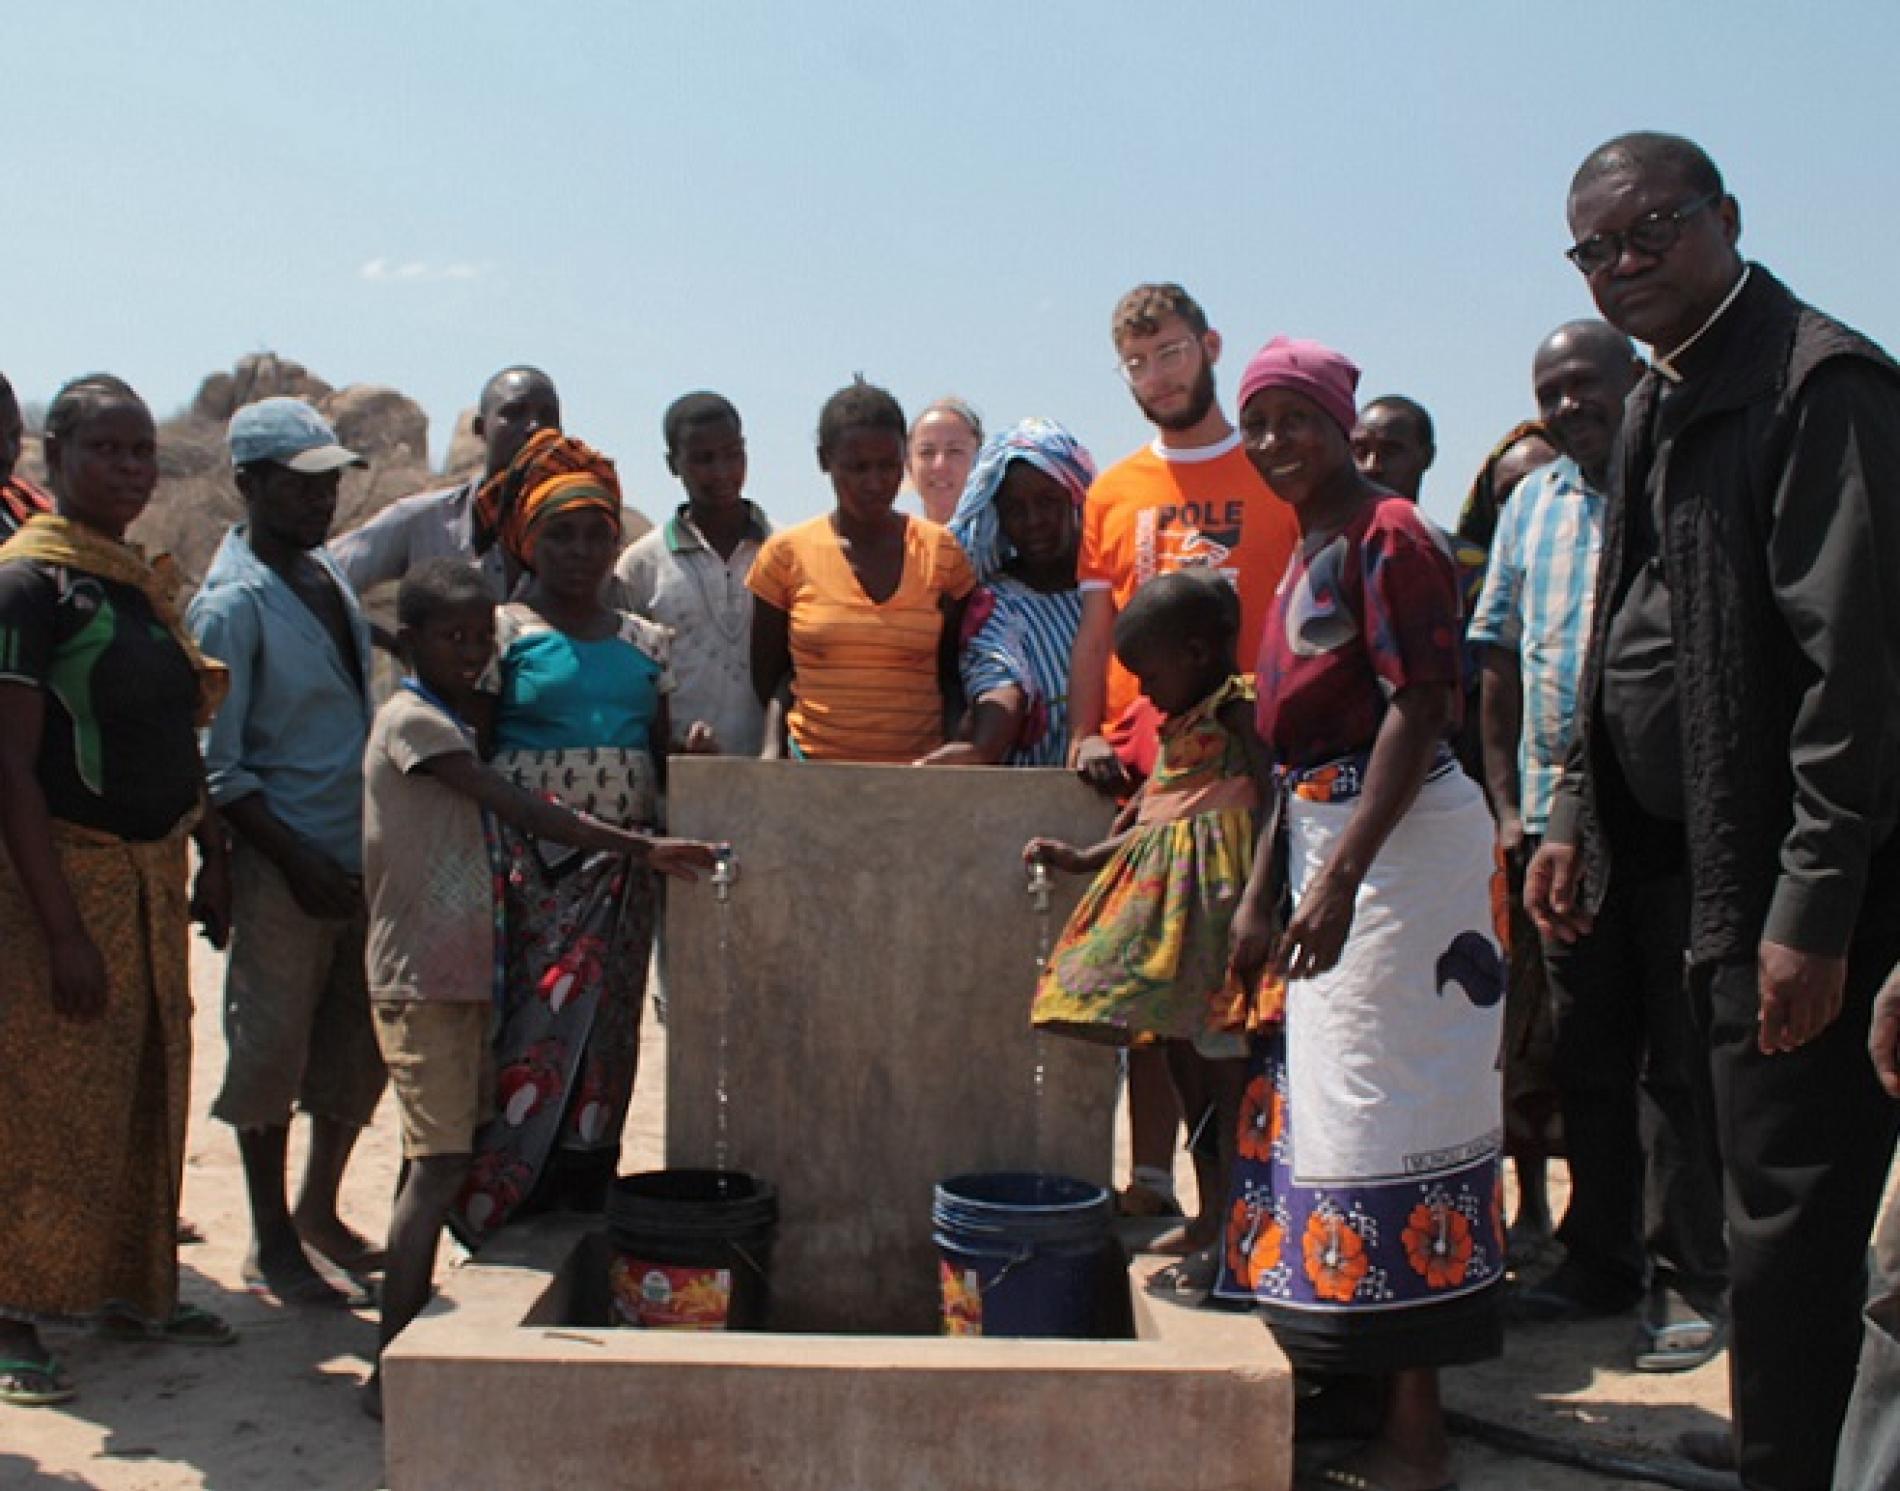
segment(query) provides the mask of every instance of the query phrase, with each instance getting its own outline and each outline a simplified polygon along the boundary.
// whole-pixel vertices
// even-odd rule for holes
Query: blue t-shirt
[[[665,631],[636,617],[624,617],[618,635],[594,641],[577,640],[555,629],[524,607],[508,606],[501,630],[500,688],[495,737],[496,748],[542,750],[594,747],[652,749],[652,731],[662,698],[673,689]]]

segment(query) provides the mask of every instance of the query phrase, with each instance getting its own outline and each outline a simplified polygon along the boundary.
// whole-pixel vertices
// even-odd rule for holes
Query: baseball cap
[[[242,466],[268,459],[302,474],[326,473],[352,465],[366,465],[364,458],[340,445],[330,425],[310,405],[291,397],[272,397],[244,406],[234,413],[228,425],[228,441],[233,465]]]

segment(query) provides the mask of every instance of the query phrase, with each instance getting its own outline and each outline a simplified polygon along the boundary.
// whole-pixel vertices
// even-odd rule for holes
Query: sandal
[[[1180,1205],[1174,1197],[1140,1182],[1132,1182],[1115,1195],[1115,1208],[1118,1214],[1125,1217],[1143,1218],[1180,1217],[1183,1213]]]
[[[1176,1262],[1158,1270],[1146,1279],[1142,1288],[1152,1297],[1187,1306],[1199,1306],[1205,1304],[1212,1294],[1219,1272],[1219,1255],[1217,1247],[1209,1247],[1183,1257]]]
[[[1726,1328],[1722,1322],[1703,1319],[1685,1319],[1662,1325],[1645,1323],[1641,1328],[1643,1345],[1637,1351],[1633,1364],[1636,1371],[1655,1373],[1691,1371],[1705,1365],[1721,1352],[1726,1344]]]
[[[236,1330],[220,1317],[193,1305],[181,1304],[168,1320],[158,1323],[148,1323],[125,1315],[107,1315],[99,1321],[99,1333],[113,1340],[191,1346],[227,1346],[235,1344],[238,1338]]]
[[[1340,1491],[1386,1491],[1385,1483],[1376,1481],[1365,1475],[1341,1465],[1330,1465],[1320,1469],[1314,1483],[1319,1487],[1336,1488]],[[1457,1491],[1457,1482],[1448,1480],[1435,1491]]]
[[[49,1356],[43,1362],[20,1359],[0,1359],[0,1403],[25,1407],[57,1405],[71,1400],[76,1396],[76,1390],[55,1359]]]

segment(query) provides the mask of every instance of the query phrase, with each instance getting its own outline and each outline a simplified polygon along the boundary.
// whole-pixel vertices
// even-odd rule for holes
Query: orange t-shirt
[[[803,755],[814,760],[908,763],[942,744],[944,702],[938,670],[944,599],[963,599],[975,586],[974,574],[961,547],[945,528],[913,516],[907,520],[902,573],[896,590],[881,604],[872,604],[859,582],[826,515],[776,533],[764,542],[746,581],[755,596],[789,614],[794,703],[787,722],[792,740]]]
[[[1297,541],[1297,525],[1291,508],[1265,484],[1243,452],[1237,432],[1214,446],[1179,452],[1151,444],[1101,473],[1090,487],[1085,507],[1078,573],[1081,589],[1108,589],[1118,613],[1141,585],[1160,575],[1195,566],[1216,568],[1235,585],[1241,600],[1242,628],[1237,651],[1241,666],[1250,668],[1274,595]],[[1113,727],[1139,699],[1136,680],[1111,655],[1103,726]]]

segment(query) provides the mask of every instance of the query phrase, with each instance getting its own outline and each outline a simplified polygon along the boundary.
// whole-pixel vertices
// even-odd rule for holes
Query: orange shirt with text
[[[1250,669],[1274,594],[1298,539],[1293,510],[1264,483],[1242,451],[1236,434],[1214,446],[1189,451],[1162,450],[1151,444],[1100,474],[1090,488],[1085,507],[1077,578],[1084,589],[1108,589],[1118,613],[1141,585],[1160,575],[1195,566],[1217,569],[1236,586],[1242,606],[1242,629],[1237,648],[1239,666]],[[1110,657],[1104,727],[1118,722],[1139,696],[1135,678]]]

